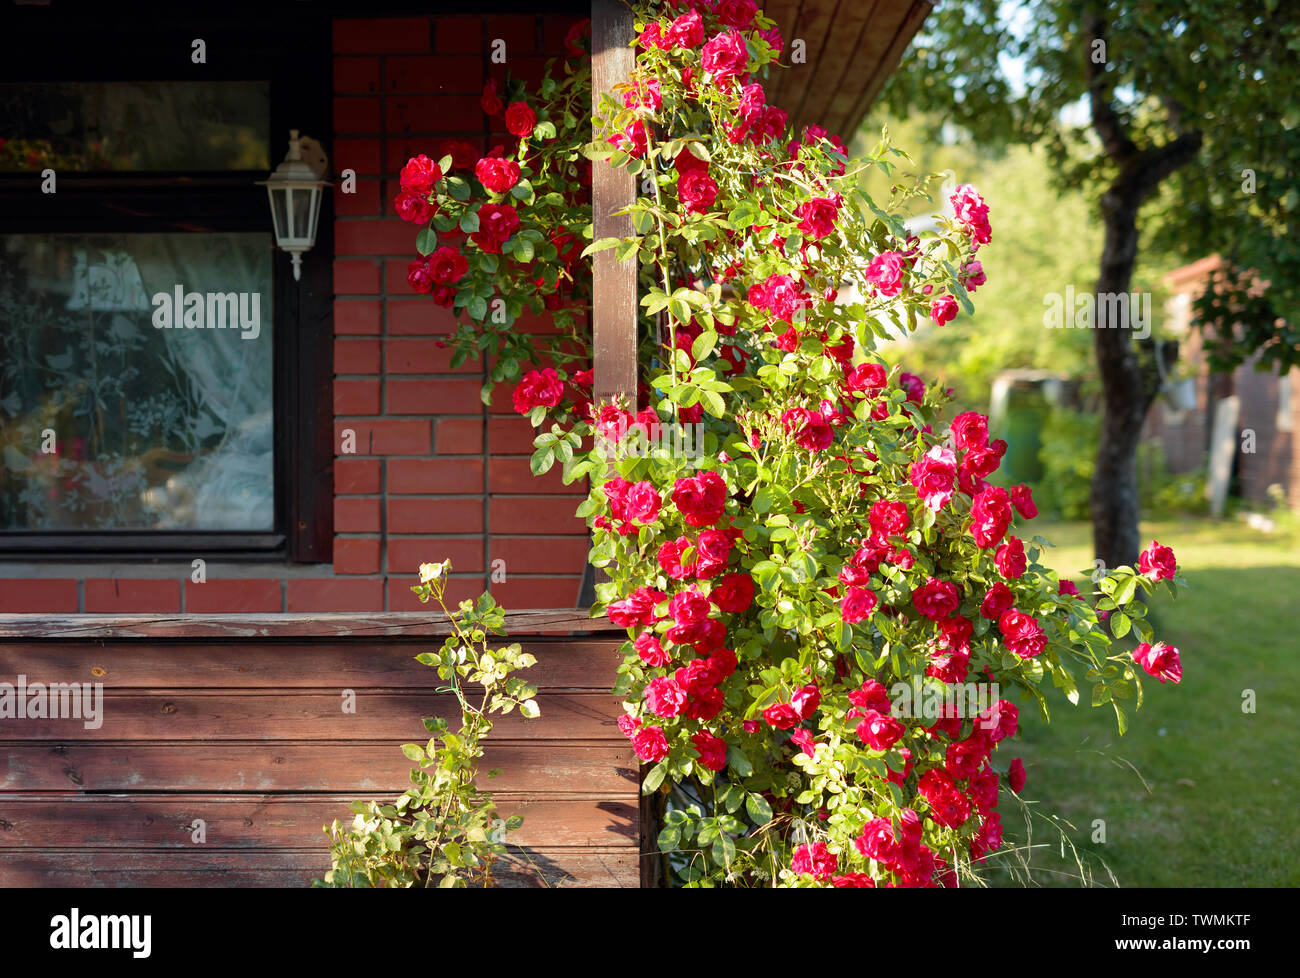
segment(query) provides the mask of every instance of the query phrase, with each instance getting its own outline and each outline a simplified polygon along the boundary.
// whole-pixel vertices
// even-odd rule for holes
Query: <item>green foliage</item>
[[[492,729],[491,715],[518,711],[529,719],[539,716],[534,687],[512,673],[534,666],[536,659],[517,644],[489,648],[488,635],[504,635],[504,611],[488,593],[474,602],[463,600],[454,614],[445,607],[443,596],[449,561],[421,566],[421,584],[412,588],[423,603],[435,599],[447,615],[452,630],[439,651],[419,654],[416,660],[436,670],[447,685],[437,691],[455,695],[461,707],[461,726],[452,733],[445,718],[426,718],[424,722],[432,736],[426,744],[405,744],[401,751],[419,766],[411,771],[412,787],[393,803],[353,802],[355,817],[348,827],[335,820],[327,829],[333,867],[312,886],[337,888],[491,886],[494,862],[506,852],[506,835],[523,824],[521,815],[499,819],[493,797],[476,784],[483,740]],[[465,693],[464,682],[482,687],[476,700]]]

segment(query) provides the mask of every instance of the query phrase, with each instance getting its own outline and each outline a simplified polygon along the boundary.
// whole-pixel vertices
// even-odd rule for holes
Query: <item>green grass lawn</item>
[[[1086,688],[1075,708],[1053,687],[1046,688],[1053,719],[1045,726],[1033,704],[1022,704],[1021,742],[1001,749],[1018,748],[1029,774],[1022,798],[1036,802],[1030,809],[1054,813],[1073,825],[1066,833],[1098,884],[1154,887],[1293,886],[1300,884],[1300,787],[1298,781],[1300,734],[1300,535],[1290,529],[1267,535],[1236,521],[1186,520],[1142,524],[1144,546],[1152,537],[1173,548],[1190,589],[1174,600],[1166,595],[1153,601],[1151,620],[1157,637],[1180,648],[1184,680],[1177,686],[1147,678],[1143,709],[1130,714],[1130,731],[1121,739],[1111,707],[1088,708]],[[1056,544],[1041,560],[1088,591],[1092,587],[1080,570],[1091,567],[1091,527],[1073,524],[1032,525],[1035,532]],[[1040,885],[1079,885],[1079,868],[1068,850],[1062,855],[1058,830],[1034,816],[1031,859],[1033,880]],[[1024,817],[1004,787],[1003,815],[1008,844],[1024,846]],[[1243,690],[1255,690],[1257,713],[1243,713]],[[1096,818],[1105,821],[1105,843],[1092,842]],[[1003,872],[993,872],[993,885],[1012,882]]]

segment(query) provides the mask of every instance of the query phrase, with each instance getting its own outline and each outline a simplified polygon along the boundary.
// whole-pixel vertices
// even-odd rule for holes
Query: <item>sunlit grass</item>
[[[1151,608],[1156,637],[1180,648],[1184,681],[1176,686],[1147,681],[1145,706],[1130,718],[1130,731],[1120,739],[1111,708],[1089,709],[1085,697],[1073,708],[1055,688],[1048,691],[1053,720],[1046,727],[1029,704],[1023,706],[1021,752],[1029,774],[1023,795],[1074,825],[1068,835],[1086,861],[1091,859],[1099,882],[1107,878],[1096,858],[1100,857],[1122,886],[1195,887],[1226,886],[1293,886],[1300,882],[1300,853],[1296,852],[1300,781],[1296,776],[1300,723],[1300,536],[1291,529],[1266,535],[1239,522],[1195,520],[1143,524],[1143,544],[1153,538],[1173,548],[1191,589],[1175,601],[1163,596]],[[1091,567],[1091,530],[1087,524],[1049,524],[1032,530],[1057,544],[1042,560],[1089,591],[1091,585],[1082,571]],[[1074,858],[1062,858],[1053,832],[1036,827],[1033,842],[1051,844],[1034,852],[1035,879],[1047,886],[1071,883],[1059,873],[1079,874]],[[1243,691],[1254,690],[1257,713],[1243,713]],[[1093,843],[1094,820],[1105,821],[1105,843]],[[1004,814],[1010,842],[1020,817]]]

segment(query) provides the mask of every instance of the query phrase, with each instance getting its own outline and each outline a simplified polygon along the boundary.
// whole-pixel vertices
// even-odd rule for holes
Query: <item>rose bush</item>
[[[1016,525],[1037,515],[1030,490],[987,485],[1007,449],[975,411],[941,422],[949,392],[888,366],[873,353],[876,341],[926,320],[950,324],[986,279],[976,253],[994,237],[988,204],[968,185],[952,194],[956,219],[923,236],[909,234],[898,215],[902,202],[928,192],[929,179],[905,179],[887,137],[863,160],[850,161],[840,140],[814,125],[791,135],[784,110],[768,103],[761,81],[782,50],[780,35],[750,0],[642,6],[634,76],[599,108],[589,144],[581,108],[591,81],[579,35],[536,94],[510,87],[504,125],[520,141],[511,167],[499,153],[458,168],[450,158],[411,169],[434,216],[420,233],[411,284],[464,313],[456,354],[493,356],[492,381],[517,378],[513,405],[539,426],[534,472],[562,463],[566,482],[588,477],[592,491],[578,511],[593,527],[592,563],[608,572],[592,612],[629,631],[618,687],[627,711],[618,724],[648,768],[642,790],[670,798],[658,840],[677,879],[691,885],[952,886],[1001,845],[1000,789],[1023,790],[1024,765],[1007,755],[1021,712],[1006,695],[978,709],[901,710],[893,692],[902,683],[940,697],[969,682],[1012,691],[1048,718],[1047,683],[1076,703],[1082,680],[1094,706],[1111,704],[1123,733],[1128,699],[1141,703],[1143,671],[1163,682],[1180,680],[1179,650],[1155,641],[1142,598],[1159,584],[1182,587],[1172,552],[1154,543],[1139,565],[1099,575],[1088,599],[1040,563],[1046,542]],[[590,291],[585,255],[608,248],[641,269],[641,381],[637,403],[591,403],[590,346],[581,314]],[[631,238],[590,241],[587,159],[629,170],[640,183]],[[668,450],[653,435],[669,424],[702,425],[699,456]],[[539,338],[510,329],[522,311],[554,310],[559,335]],[[857,178],[868,167],[883,169],[896,183],[890,201],[871,200]],[[638,429],[649,451],[610,451],[611,443]],[[1143,641],[1132,654],[1112,646],[1131,632]],[[503,102],[492,85],[483,107],[500,113]]]

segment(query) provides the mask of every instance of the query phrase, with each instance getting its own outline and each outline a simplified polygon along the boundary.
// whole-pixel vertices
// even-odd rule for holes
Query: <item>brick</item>
[[[381,305],[380,300],[344,299],[334,301],[334,331],[336,335],[379,335],[381,331]],[[338,372],[349,372],[347,363],[336,363],[337,367],[344,368]]]
[[[483,40],[484,21],[481,17],[467,16],[463,17],[442,16],[435,18],[435,46],[438,53],[460,53],[477,54],[480,58],[484,55]]]
[[[515,417],[491,417],[488,425],[489,443],[489,453],[493,455],[524,454],[531,455],[535,449],[533,443],[538,431],[524,418],[516,415]]]
[[[477,98],[481,93],[483,85],[483,57],[474,55],[460,56],[443,55],[438,57],[422,56],[388,57],[385,61],[385,91],[389,93],[414,93],[469,94]]]
[[[334,414],[338,416],[377,415],[381,414],[380,399],[380,382],[378,378],[361,380],[336,378],[333,382],[333,394]]]
[[[505,582],[490,583],[490,590],[494,598],[502,605],[511,610],[526,610],[575,607],[580,593],[581,576],[551,577],[508,577]]]
[[[489,460],[489,493],[546,493],[557,494],[571,491],[576,493],[584,491],[578,486],[566,487],[562,480],[562,467],[558,464],[540,476],[534,476],[531,471],[529,458],[520,456],[494,457]]]
[[[379,93],[379,60],[374,57],[336,57],[333,62],[333,70],[334,92],[339,93]]]
[[[335,419],[335,446],[341,453],[343,430],[352,429],[356,438],[356,455],[429,455],[431,446],[431,422],[427,420],[357,419]]]
[[[336,254],[342,256],[369,255],[415,255],[415,232],[411,225],[399,221],[374,219],[337,220],[334,226]]]
[[[78,582],[74,579],[30,579],[0,579],[0,613],[78,613]],[[480,470],[480,487],[482,482]]]
[[[451,310],[438,305],[426,296],[410,299],[388,299],[386,303],[387,331],[389,335],[445,335],[454,331],[457,325],[455,317]],[[406,271],[403,265],[399,294],[413,292],[406,280]]]
[[[387,499],[387,529],[392,542],[392,534],[430,533],[481,532],[483,523],[483,506],[481,497],[461,498],[399,497]]]
[[[200,585],[188,579],[185,583],[185,608],[187,614],[280,613],[283,607],[282,582],[277,579],[210,579]]]
[[[352,193],[344,193],[341,181],[336,183],[334,189],[335,214],[339,217],[376,217],[384,213],[384,208],[381,184],[380,180],[358,178]]]
[[[480,492],[484,489],[484,465],[481,458],[458,458],[454,459],[392,459],[387,462],[387,490],[389,494],[454,494]],[[390,521],[393,500],[389,499]]]
[[[540,574],[570,571],[580,574],[587,561],[589,547],[587,538],[576,536],[499,536],[494,534],[490,540],[489,553],[489,564],[497,559],[504,560],[506,574]]]
[[[481,537],[426,536],[422,537],[388,537],[388,571],[396,573],[414,573],[422,562],[435,562],[450,559],[455,570],[462,572],[483,570],[483,542]]]
[[[127,579],[90,579],[85,581],[85,613],[123,614],[146,613],[180,613],[180,581],[174,580]]]
[[[487,18],[487,36],[490,42],[495,39],[502,39],[506,41],[506,50],[507,64],[511,63],[515,54],[531,53],[535,50],[536,40],[536,17],[532,15],[517,14],[491,16]]]
[[[392,378],[386,382],[386,413],[394,415],[415,414],[480,414],[482,410],[480,395],[481,383],[476,379],[436,379],[404,380]]]
[[[333,99],[333,124],[335,133],[378,134],[381,129],[380,124],[381,114],[379,97],[338,96]]]
[[[336,533],[378,533],[381,529],[381,501],[377,498],[347,496],[334,498],[334,525]]]
[[[390,339],[385,342],[385,360],[387,374],[479,373],[482,367],[476,360],[470,360],[453,370],[449,364],[453,350],[444,344],[441,348],[435,339],[416,338],[412,339]]]
[[[334,343],[334,362],[336,369],[346,368],[347,372],[356,374],[379,373],[381,368],[382,345],[379,340],[336,339]]]
[[[333,548],[333,567],[336,574],[374,574],[380,571],[381,543],[379,537],[341,537],[335,536]]]
[[[303,578],[289,580],[287,587],[288,600],[287,607],[289,612],[362,612],[383,610],[384,602],[383,578],[351,579],[325,579]]]
[[[334,462],[334,493],[339,494],[378,494],[381,490],[381,467],[382,461],[378,459],[336,458]]]
[[[454,141],[470,143],[481,156],[483,149],[482,135],[476,132],[472,135],[460,135],[453,137],[405,136],[399,133],[389,133],[385,142],[385,174],[396,179],[407,160],[422,153],[436,161],[447,153],[447,144]],[[439,234],[440,241],[445,241],[451,234]]]
[[[369,260],[340,260],[333,263],[334,291],[336,295],[374,295],[379,293],[380,289],[381,270],[378,262]]]
[[[494,534],[517,533],[537,533],[586,535],[588,530],[585,520],[575,516],[574,512],[580,500],[572,495],[555,497],[512,496],[492,494],[489,501],[489,523]]]
[[[430,21],[425,17],[408,17],[404,18],[338,18],[333,21],[333,50],[335,54],[376,53],[421,53],[429,51],[430,35]]]
[[[344,169],[351,169],[360,175],[380,175],[381,152],[379,139],[355,139],[341,138],[334,141],[334,156],[333,163],[339,173]]]
[[[418,582],[414,575],[387,578],[388,602],[388,611],[419,611],[427,613],[440,610],[433,600],[424,605],[409,588]],[[444,596],[444,600],[448,606],[453,608],[462,600],[477,598],[485,589],[482,575],[460,575],[454,574],[449,577]]]
[[[484,117],[478,97],[470,95],[440,95],[434,96],[412,95],[390,96],[384,99],[384,122],[386,131],[394,133],[433,133],[477,131],[483,127]]]
[[[473,419],[450,419],[438,421],[435,430],[435,443],[436,453],[440,455],[459,454],[481,454],[483,450],[483,424],[481,420]]]
[[[506,90],[505,80],[507,75],[513,80],[522,81],[528,91],[535,92],[539,89],[544,75],[547,57],[522,54],[520,49],[507,45],[507,60],[505,64],[489,64],[488,74],[497,78],[498,93]]]

